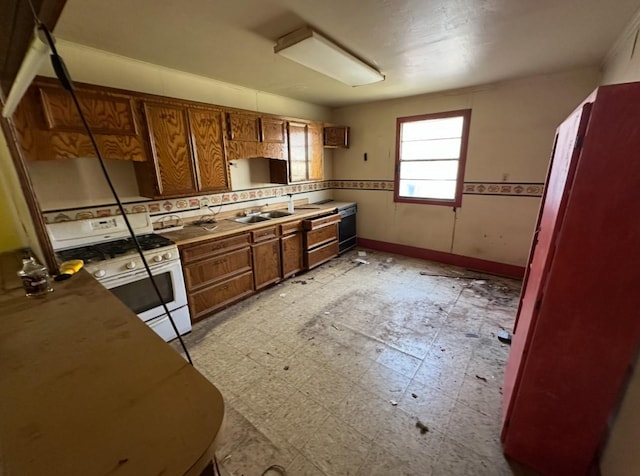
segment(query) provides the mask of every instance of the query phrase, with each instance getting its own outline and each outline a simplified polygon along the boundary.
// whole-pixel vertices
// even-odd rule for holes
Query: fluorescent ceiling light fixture
[[[2,116],[6,118],[12,116],[17,106],[42,65],[50,50],[44,39],[40,37],[36,28],[31,43],[13,83],[4,105],[2,112]]]
[[[357,86],[375,83],[384,80],[385,76],[372,67],[307,26],[279,38],[274,48],[274,52],[300,64],[351,86]]]

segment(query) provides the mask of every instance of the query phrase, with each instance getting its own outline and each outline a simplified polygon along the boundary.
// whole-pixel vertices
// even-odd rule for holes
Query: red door
[[[518,312],[514,328],[512,345],[505,372],[505,380],[503,388],[503,426],[502,437],[503,441],[508,428],[510,404],[516,394],[520,372],[526,359],[529,338],[532,334],[536,325],[537,305],[544,291],[545,278],[555,250],[554,240],[561,224],[580,152],[580,144],[585,133],[590,114],[592,103],[588,102],[578,109],[562,123],[556,132],[556,138],[543,199],[530,255],[529,265],[525,275]]]

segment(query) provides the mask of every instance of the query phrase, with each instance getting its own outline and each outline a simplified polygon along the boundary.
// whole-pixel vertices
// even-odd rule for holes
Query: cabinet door
[[[229,190],[228,169],[223,150],[222,116],[219,111],[203,109],[193,109],[188,109],[189,122],[198,181],[198,189],[202,192]]]
[[[282,266],[282,277],[285,278],[290,276],[302,270],[303,268],[303,247],[302,232],[297,232],[281,238]]]
[[[323,143],[323,126],[320,124],[310,124],[308,130],[308,180],[323,180],[324,176],[324,167],[323,158],[324,154]]]
[[[189,146],[186,112],[183,107],[164,104],[145,103],[144,110],[148,127],[154,163],[157,174],[157,183],[158,195],[165,196],[195,193],[197,189],[193,164]]]
[[[81,109],[94,134],[137,135],[137,130],[134,113],[132,98],[117,94],[99,94],[80,90],[76,92]],[[47,127],[51,130],[78,132],[85,133],[85,129],[71,97],[67,91],[59,87],[41,87],[40,92],[40,98]]]
[[[229,139],[236,141],[244,141],[259,142],[260,138],[259,134],[258,119],[258,115],[247,114],[232,112],[227,112],[227,120]]]
[[[68,92],[56,85],[42,84],[39,79],[28,90],[15,113],[14,118],[21,146],[27,159],[40,161],[76,158],[96,157],[96,153]],[[83,112],[95,137],[99,150],[104,158],[144,162],[147,158],[144,141],[139,134],[138,122],[133,107],[133,100],[130,96],[104,91],[91,91],[80,87],[76,92]]]
[[[254,280],[255,288],[257,290],[277,281],[280,279],[280,252],[279,239],[273,239],[252,246],[253,252]]]
[[[290,182],[298,182],[307,180],[308,175],[307,166],[307,124],[289,122],[288,127],[289,151],[289,175]]]
[[[286,135],[285,126],[285,121],[282,119],[267,117],[262,117],[261,120],[262,142],[269,143],[279,143],[284,144]]]
[[[349,148],[349,127],[341,126],[330,126],[324,128],[324,147],[331,148]]]

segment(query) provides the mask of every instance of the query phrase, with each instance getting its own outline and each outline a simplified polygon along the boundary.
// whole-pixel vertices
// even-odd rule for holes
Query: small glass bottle
[[[53,291],[50,276],[45,266],[40,264],[32,257],[27,257],[23,259],[23,269],[17,273],[22,280],[26,295],[30,297],[41,296]]]

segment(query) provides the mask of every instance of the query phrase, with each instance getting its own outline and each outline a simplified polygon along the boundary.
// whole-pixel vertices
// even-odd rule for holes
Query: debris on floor
[[[398,404],[399,403],[395,400],[390,400],[391,405],[393,406],[397,406]]]
[[[466,332],[465,337],[472,338],[479,338],[479,335],[476,333],[467,333]]]
[[[307,281],[305,280],[295,280],[291,281],[292,284],[297,283],[301,284],[302,285],[306,285],[307,283]]]
[[[512,341],[512,335],[508,332],[504,330],[499,330],[497,336],[498,340],[503,343],[508,344],[510,345]]]
[[[419,420],[418,419],[415,426],[419,429],[421,434],[424,434],[428,432],[429,430],[427,426]]]
[[[331,328],[332,327],[335,329],[339,331],[343,330],[339,328],[334,324],[331,324]]]
[[[484,381],[482,382],[487,382],[487,378],[481,376],[476,374],[475,377],[479,380]]]
[[[418,397],[418,395],[414,393],[411,394],[412,398],[417,399]]]
[[[357,265],[361,265],[363,264],[368,265],[369,263],[369,261],[364,260],[360,258],[357,258],[353,260],[353,262],[359,264]]]
[[[289,366],[287,365],[288,366],[284,366],[283,369],[284,370],[286,371],[289,370]]]
[[[365,251],[358,251],[358,255],[359,257],[363,257],[367,256],[367,252]]]
[[[386,263],[392,263],[394,261],[392,257],[390,257],[386,259]]]
[[[286,293],[281,293],[279,296],[282,298],[286,296]]]

